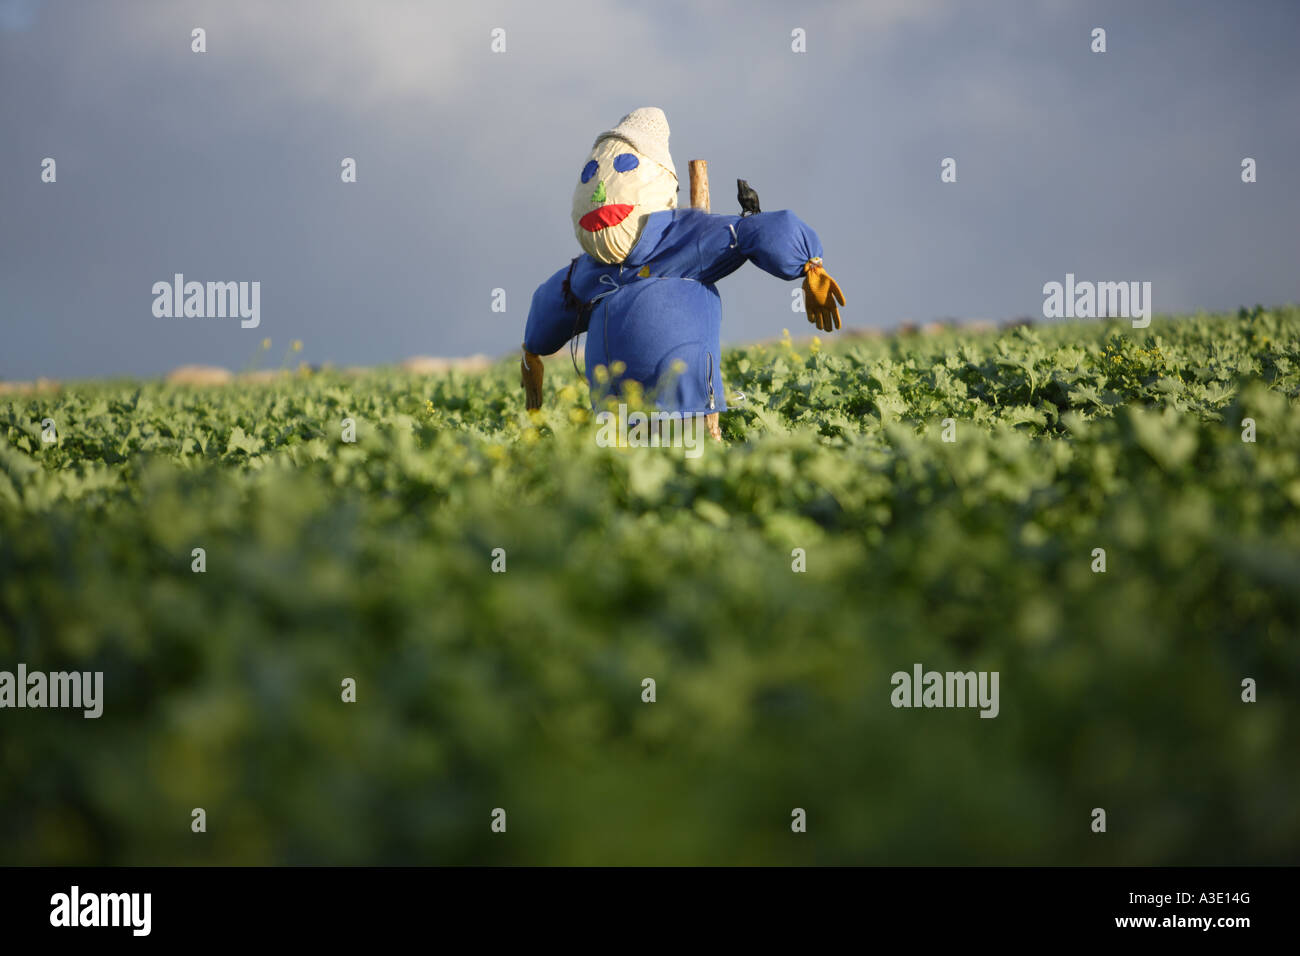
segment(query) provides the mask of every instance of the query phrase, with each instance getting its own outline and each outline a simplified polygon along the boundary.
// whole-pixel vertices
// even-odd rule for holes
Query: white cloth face
[[[603,139],[593,148],[581,170],[573,199],[573,219],[576,236],[583,250],[600,262],[614,264],[623,262],[635,246],[647,217],[654,212],[677,208],[678,180],[669,170],[637,151],[624,140],[611,137]]]

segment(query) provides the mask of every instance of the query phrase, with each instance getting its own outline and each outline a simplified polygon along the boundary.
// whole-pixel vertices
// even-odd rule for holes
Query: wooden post
[[[707,161],[703,160],[689,160],[689,183],[691,207],[710,212],[710,203]]]
[[[691,206],[706,212],[710,212],[710,203],[707,161],[696,159],[688,162],[690,196]],[[706,423],[710,436],[716,441],[721,441],[719,414],[715,412],[706,416]],[[720,356],[716,356],[714,361],[720,361]]]

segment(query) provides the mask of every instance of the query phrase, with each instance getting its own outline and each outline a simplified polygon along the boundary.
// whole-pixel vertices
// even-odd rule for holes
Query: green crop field
[[[0,669],[103,671],[102,717],[55,709],[6,710],[0,742],[0,864],[73,863],[1295,863],[1300,837],[1300,307],[1156,320],[1145,330],[1117,321],[745,347],[725,354],[726,384],[747,399],[723,417],[724,441],[692,460],[676,449],[598,447],[586,393],[564,354],[548,362],[546,407],[530,419],[512,361],[477,374],[310,373],[210,388],[114,381],[0,399]],[[937,670],[998,672],[1001,704],[993,720],[970,708],[893,707],[891,674]],[[806,811],[807,832],[791,832],[794,808]],[[192,832],[193,809],[206,811],[206,832]],[[1106,810],[1106,833],[1093,832],[1094,808]],[[506,833],[491,829],[494,809],[506,811]]]

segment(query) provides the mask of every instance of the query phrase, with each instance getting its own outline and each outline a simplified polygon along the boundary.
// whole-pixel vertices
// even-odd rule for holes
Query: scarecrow
[[[802,277],[808,320],[827,333],[841,326],[837,306],[845,303],[839,285],[823,270],[821,243],[814,231],[789,211],[760,212],[739,216],[710,214],[695,208],[677,209],[678,178],[668,147],[669,129],[664,112],[657,108],[640,108],[598,136],[577,180],[572,210],[575,233],[583,252],[542,284],[533,297],[524,335],[521,371],[528,409],[541,407],[543,366],[540,356],[556,352],[583,332],[587,332],[586,363],[593,404],[597,409],[607,395],[619,395],[624,381],[636,381],[660,410],[707,416],[712,437],[720,438],[716,414],[727,409],[719,364],[721,304],[716,282],[749,262],[786,281]]]

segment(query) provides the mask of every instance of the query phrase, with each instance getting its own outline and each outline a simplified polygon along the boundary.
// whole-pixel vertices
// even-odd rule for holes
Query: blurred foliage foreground
[[[1157,320],[1142,331],[1116,321],[987,332],[750,346],[725,356],[726,382],[746,400],[723,418],[725,441],[692,460],[676,449],[598,448],[586,391],[563,356],[549,363],[545,410],[529,419],[513,364],[430,378],[380,371],[354,378],[328,372],[208,389],[119,382],[0,400],[0,669],[103,671],[104,714],[94,721],[73,710],[0,709],[0,863],[1295,863],[1300,845],[1300,516],[1300,308]],[[923,668],[1000,673],[1000,710],[893,708],[891,674]],[[807,833],[791,832],[793,809],[807,811]],[[1257,681],[1258,702],[1242,702],[1243,679]],[[807,573],[792,572],[792,549],[805,549]],[[1106,833],[1092,832],[1093,808],[1106,809]],[[191,810],[202,807],[207,832],[191,832]],[[342,419],[356,421],[356,443],[341,441]],[[493,809],[506,810],[506,833],[492,832]],[[356,680],[356,703],[341,700],[343,679]],[[194,548],[205,549],[206,572],[192,572]],[[495,548],[505,549],[506,572],[491,571]],[[656,701],[643,703],[643,679],[656,681]]]

